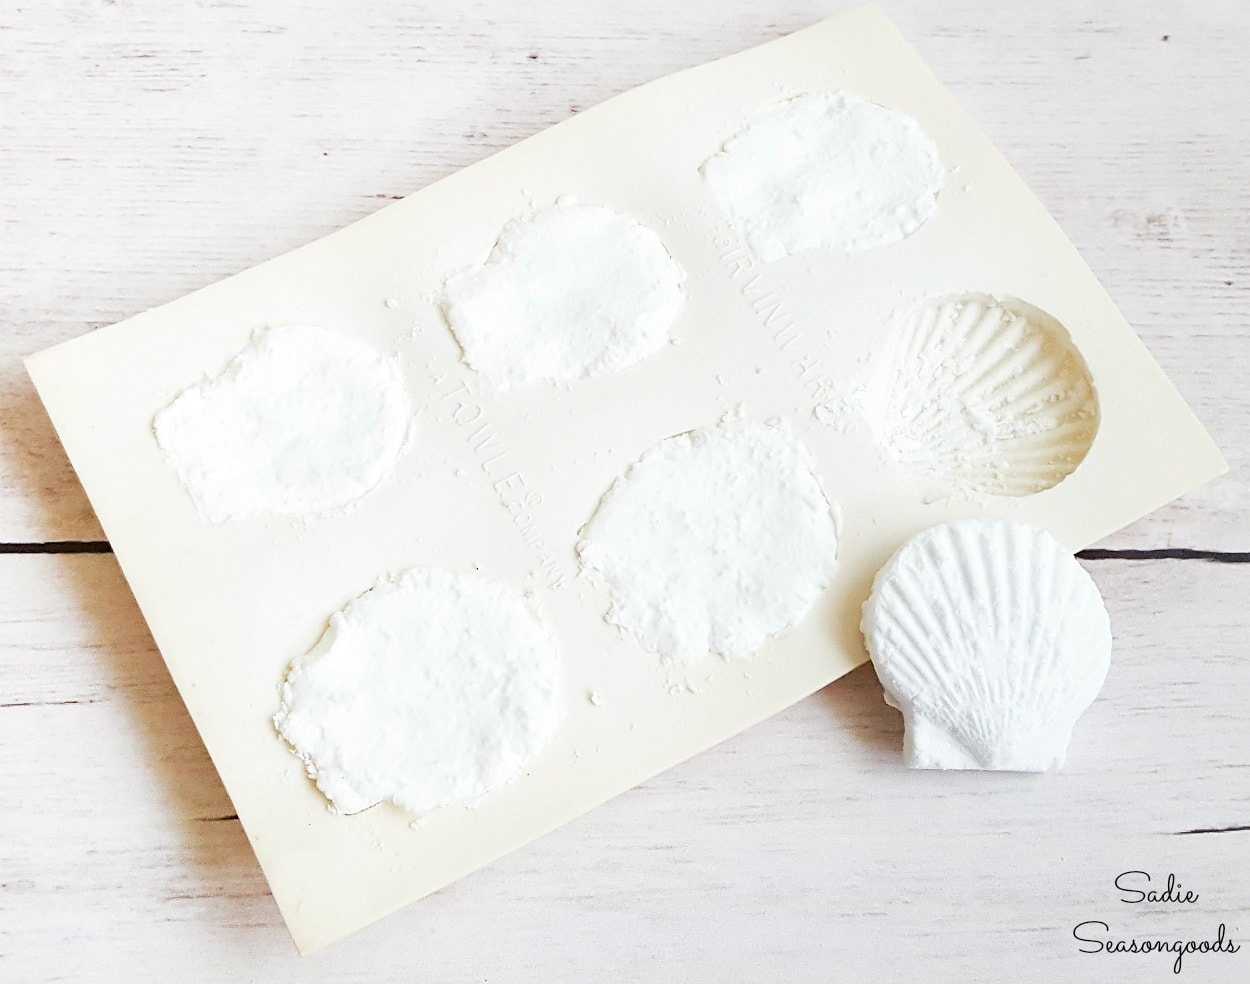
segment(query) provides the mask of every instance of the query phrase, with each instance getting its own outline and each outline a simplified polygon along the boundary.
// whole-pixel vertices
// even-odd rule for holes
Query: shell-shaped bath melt
[[[339,333],[312,326],[278,326],[257,334],[220,374],[185,391],[153,417],[153,435],[205,522],[218,523],[258,516],[309,518],[344,510],[372,491],[390,474],[404,446],[413,416],[398,361],[367,345]]]
[[[915,768],[1044,772],[1062,766],[1075,722],[1096,696],[1108,671],[1112,641],[1108,616],[1096,585],[1072,555],[1047,532],[1029,525],[995,520],[966,520],[929,528],[908,540],[879,573],[863,611],[862,630],[888,703],[902,710],[905,721],[905,761]]]
[[[281,707],[273,720],[278,733],[303,761],[309,776],[338,811],[357,813],[385,800],[416,813],[471,800],[517,779],[544,747],[560,720],[562,669],[556,640],[531,600],[505,585],[471,575],[419,568],[386,576],[331,617],[321,641],[309,653],[293,662],[280,689]]]
[[[645,452],[609,489],[584,531],[578,550],[583,570],[603,578],[612,599],[607,620],[631,632],[642,646],[672,665],[695,664],[713,655],[744,656],[805,617],[834,576],[838,539],[835,508],[823,493],[810,452],[786,428],[738,420],[669,437]]]
[[[1086,457],[1099,427],[1099,403],[1089,370],[1063,325],[1052,316],[1022,301],[974,294],[928,302],[892,335],[876,365],[863,400],[865,413],[886,454],[916,476],[949,491],[1024,497],[1053,487],[1073,472]]]
[[[618,372],[656,354],[668,344],[670,329],[684,307],[683,272],[655,232],[634,219],[602,207],[567,202],[506,223],[486,263],[452,276],[445,282],[441,304],[446,319],[463,352],[465,361],[502,391],[542,382],[568,383]]]
[[[912,235],[934,215],[945,173],[936,146],[917,121],[905,114],[844,93],[810,93],[772,107],[700,167],[716,203],[759,257],[767,263],[809,249],[854,252],[890,245]]]

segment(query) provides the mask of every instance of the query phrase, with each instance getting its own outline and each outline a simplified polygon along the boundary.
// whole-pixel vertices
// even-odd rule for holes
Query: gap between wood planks
[[[1109,549],[1093,548],[1077,552],[1076,557],[1091,561],[1114,560],[1132,561],[1143,560],[1198,560],[1217,563],[1238,564],[1250,564],[1250,552],[1216,551],[1187,548],[1127,549]],[[0,543],[0,555],[61,554],[112,554],[112,547],[108,541],[47,541],[36,542]],[[1250,825],[1235,825],[1224,827],[1197,828],[1172,832],[1176,836],[1250,832]],[[197,818],[201,822],[238,822],[237,813],[224,816]],[[78,703],[78,701],[67,701],[63,703]]]
[[[1250,563],[1250,551],[1244,552],[1215,551],[1191,548],[1121,549],[1091,548],[1075,553],[1078,558],[1090,561],[1113,560],[1203,560],[1208,562],[1238,564]],[[46,541],[0,543],[0,554],[112,554],[111,544],[107,541]]]

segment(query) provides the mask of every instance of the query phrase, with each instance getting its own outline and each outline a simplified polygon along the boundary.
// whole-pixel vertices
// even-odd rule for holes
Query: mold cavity
[[[311,517],[344,509],[371,491],[388,475],[401,452],[412,417],[397,361],[350,338],[316,327],[285,326],[265,330],[237,354],[221,374],[185,391],[152,419],[155,437],[205,521],[215,523],[259,515]]]
[[[578,548],[583,569],[603,576],[612,600],[606,619],[630,631],[646,649],[676,663],[695,663],[713,654],[747,656],[768,638],[801,620],[831,580],[836,564],[837,535],[831,506],[820,487],[808,450],[784,429],[737,421],[668,438],[650,449],[612,485],[584,530]]]
[[[759,257],[769,262],[806,249],[861,251],[894,243],[914,233],[932,216],[945,173],[935,145],[913,117],[849,95],[820,93],[800,96],[774,107],[702,165],[701,171],[717,203]]]
[[[385,577],[330,618],[325,634],[313,650],[293,663],[281,688],[281,709],[273,720],[280,735],[291,745],[322,792],[341,813],[356,813],[387,799],[414,813],[470,800],[516,779],[547,742],[559,720],[561,668],[555,640],[535,609],[519,592],[478,577],[427,568]]]
[[[539,382],[569,382],[619,371],[652,356],[667,343],[670,328],[682,310],[684,273],[652,230],[605,207],[562,203],[531,216],[512,220],[503,229],[486,263],[448,278],[444,286],[441,309],[469,364],[502,391]]]
[[[926,303],[888,339],[861,399],[868,420],[887,455],[914,474],[952,490],[1003,496],[1026,496],[1052,488],[1073,472],[1086,457],[1099,427],[1099,405],[1089,370],[1063,325],[1052,316],[1022,301],[974,294]]]

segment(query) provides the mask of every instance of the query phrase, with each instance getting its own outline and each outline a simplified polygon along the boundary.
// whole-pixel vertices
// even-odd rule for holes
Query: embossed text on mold
[[[767,332],[775,349],[785,356],[811,403],[811,409],[820,417],[818,411],[839,400],[838,389],[834,376],[820,356],[811,352],[809,336],[788,312],[783,298],[777,289],[768,284],[765,265],[758,260],[748,246],[727,233],[722,233],[713,240],[724,269],[762,328]]]
[[[565,582],[565,575],[560,569],[549,544],[538,528],[533,512],[544,502],[541,493],[531,487],[524,473],[516,463],[514,455],[503,446],[497,429],[489,418],[481,398],[480,384],[466,378],[442,396],[443,402],[451,406],[451,420],[464,434],[478,464],[487,478],[526,546],[534,555],[539,569],[549,588],[560,588]],[[440,389],[447,381],[447,375],[437,375],[433,381]]]

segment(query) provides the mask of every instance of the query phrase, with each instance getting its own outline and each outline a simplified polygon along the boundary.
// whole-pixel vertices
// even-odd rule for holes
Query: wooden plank
[[[1250,831],[1179,835],[1179,831],[1250,826],[1250,734],[1244,724],[1250,673],[1241,651],[1250,566],[1193,562],[1101,562],[1090,565],[1111,609],[1117,649],[1105,693],[1081,722],[1066,772],[1050,776],[917,773],[901,767],[901,724],[867,667],[748,732],[644,785],[520,852],[310,959],[296,958],[227,800],[111,556],[3,557],[0,586],[6,629],[0,639],[0,978],[32,984],[55,980],[155,980],[177,966],[180,980],[506,981],[669,980],[699,981],[899,980],[1046,982],[1165,980],[1170,956],[1082,956],[1070,932],[1083,919],[1103,919],[1122,935],[1204,938],[1223,921],[1238,940],[1250,931]],[[1114,877],[1135,868],[1165,881],[1170,872],[1201,895],[1195,906],[1128,905],[1116,900]],[[1235,980],[1250,957],[1187,956],[1190,980]]]
[[[563,1],[520,6],[480,0],[429,11],[421,5],[309,6],[285,3],[26,5],[0,10],[0,325],[0,541],[98,538],[100,531],[19,365],[19,356],[166,301],[308,241],[594,103],[652,78],[786,34],[831,12],[823,2],[734,0],[604,6]],[[1208,0],[1177,7],[1162,0],[1004,5],[984,0],[958,5],[892,0],[886,10],[1050,207],[1229,455],[1235,473],[1108,540],[1106,546],[1250,548],[1250,531],[1242,521],[1249,451],[1242,437],[1250,416],[1243,379],[1250,370],[1250,184],[1244,177],[1250,150],[1250,22],[1238,0]]]

